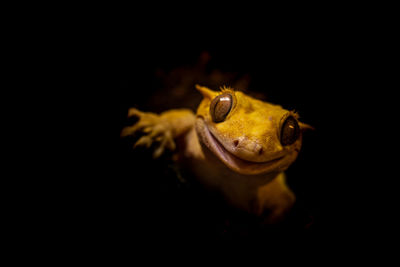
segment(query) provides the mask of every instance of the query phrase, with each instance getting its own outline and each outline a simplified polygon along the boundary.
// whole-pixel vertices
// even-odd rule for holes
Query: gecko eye
[[[293,144],[298,138],[299,136],[300,131],[299,126],[296,119],[291,116],[289,116],[285,121],[282,126],[281,133],[281,142],[284,146]]]
[[[211,103],[210,108],[210,114],[214,123],[215,121],[216,123],[224,121],[226,117],[229,113],[232,107],[232,95],[228,93],[224,93],[214,98]]]

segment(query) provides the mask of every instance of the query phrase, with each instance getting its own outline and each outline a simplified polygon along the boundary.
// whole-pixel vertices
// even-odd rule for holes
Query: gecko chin
[[[223,144],[218,141],[211,132],[203,118],[200,115],[196,120],[196,131],[199,137],[199,141],[203,144],[220,160],[230,169],[238,173],[248,175],[253,175],[265,173],[280,172],[286,170],[289,166],[297,157],[298,151],[293,151],[288,153],[284,155],[280,155],[270,160],[263,162],[255,162],[246,160],[239,157],[230,152],[225,148]]]

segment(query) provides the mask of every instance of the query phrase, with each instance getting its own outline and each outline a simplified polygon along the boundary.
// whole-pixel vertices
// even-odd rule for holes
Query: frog
[[[158,158],[168,150],[173,152],[174,158],[178,165],[187,170],[195,180],[205,188],[219,193],[229,206],[258,218],[262,218],[263,223],[274,225],[284,221],[296,201],[296,196],[288,185],[285,172],[298,157],[302,144],[303,132],[314,128],[306,123],[300,122],[298,113],[285,109],[279,105],[260,100],[230,87],[223,86],[216,90],[196,84],[195,88],[203,96],[195,114],[191,109],[171,109],[158,114],[150,112],[145,112],[132,107],[128,111],[127,117],[137,117],[137,122],[122,129],[120,137],[128,137],[141,131],[142,135],[134,144],[133,148],[142,147],[149,148],[154,147],[153,158]]]

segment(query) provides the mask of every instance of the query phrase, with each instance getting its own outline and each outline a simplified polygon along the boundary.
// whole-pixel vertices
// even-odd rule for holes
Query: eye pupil
[[[284,123],[281,130],[281,143],[284,145],[290,145],[292,144],[298,139],[299,135],[300,132],[298,123],[297,123],[296,119],[291,116],[287,118]]]
[[[213,99],[210,106],[210,112],[213,122],[220,122],[224,121],[226,117],[229,113],[232,107],[232,97],[229,93],[225,93],[225,94],[220,95]]]

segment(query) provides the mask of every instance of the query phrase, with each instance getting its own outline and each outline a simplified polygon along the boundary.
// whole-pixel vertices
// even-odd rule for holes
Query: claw
[[[131,135],[133,133],[133,129],[132,128],[134,127],[127,127],[123,128],[120,135],[121,137],[125,137]]]
[[[169,133],[167,131],[166,136],[162,136],[160,146],[154,151],[153,158],[157,158],[161,156],[164,151],[166,146],[168,147],[168,143],[170,139],[171,138],[168,138]]]
[[[128,111],[128,117],[135,116],[139,116],[139,117],[144,113],[135,108],[130,108]]]
[[[147,127],[143,129],[143,132],[146,133],[150,133],[152,131],[152,127]]]
[[[164,145],[160,145],[154,152],[153,154],[153,158],[155,159],[160,157],[164,151]]]
[[[172,138],[168,138],[167,143],[166,145],[168,149],[173,150],[171,151],[175,150],[176,146],[174,140]]]
[[[138,146],[146,146],[146,148],[149,148],[150,147],[152,143],[152,139],[150,137],[146,136],[142,136],[134,145],[133,147],[136,148]]]
[[[149,122],[139,122],[133,126],[129,126],[124,128],[123,129],[121,133],[121,137],[125,137],[131,135],[132,135],[136,132],[142,129],[143,128],[151,126],[151,123]]]

